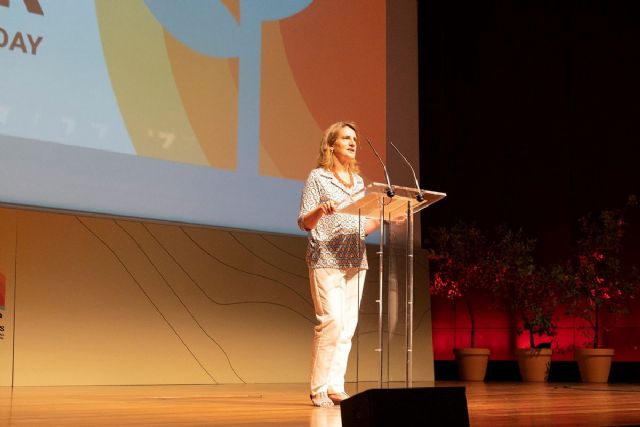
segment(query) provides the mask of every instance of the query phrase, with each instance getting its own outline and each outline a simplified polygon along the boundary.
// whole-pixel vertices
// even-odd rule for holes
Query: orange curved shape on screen
[[[177,88],[192,129],[209,165],[218,168],[232,170],[236,168],[237,132],[237,116],[238,112],[237,97],[237,59],[228,59],[211,57],[199,54],[186,46],[165,31],[165,42]]]
[[[307,102],[303,97],[296,84],[295,78],[289,66],[278,23],[264,23],[263,28],[263,42],[264,50],[262,62],[261,101],[261,130],[260,173],[262,175],[304,180],[313,167],[321,130],[312,113]]]
[[[321,2],[315,2],[294,17],[279,22],[288,61],[297,86],[311,114],[321,129],[338,120],[353,120],[357,122],[363,135],[370,136],[381,156],[385,157],[386,125],[386,31],[380,31],[386,27],[386,7],[383,1],[357,1],[325,0]],[[363,147],[358,155],[367,177],[379,179],[380,174],[377,161],[370,151]],[[281,142],[293,153],[299,153],[299,142],[294,138],[282,138]],[[314,147],[318,147],[319,135],[314,142]]]

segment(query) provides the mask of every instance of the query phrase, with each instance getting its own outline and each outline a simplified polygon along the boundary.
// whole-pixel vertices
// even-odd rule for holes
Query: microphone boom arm
[[[409,167],[413,175],[414,180],[418,191],[416,198],[418,202],[422,202],[424,199],[423,191],[420,187],[418,180],[415,173],[414,169],[411,164],[408,160],[393,143],[392,141],[389,141],[391,145],[402,158]]]

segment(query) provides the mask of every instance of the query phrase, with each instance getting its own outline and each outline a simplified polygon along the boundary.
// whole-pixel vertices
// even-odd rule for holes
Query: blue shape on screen
[[[0,134],[9,135],[131,154],[135,152],[124,124],[112,88],[103,54],[94,2],[69,0],[58,0],[43,3],[44,16],[27,13],[21,1],[12,2],[10,8],[1,8],[0,25],[11,34],[19,32],[26,38],[28,34],[35,39],[42,37],[35,54],[9,50],[5,47],[0,52],[0,108],[3,112],[0,122]]]

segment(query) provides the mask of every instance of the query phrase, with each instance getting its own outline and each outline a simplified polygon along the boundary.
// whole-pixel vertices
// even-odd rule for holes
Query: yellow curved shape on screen
[[[124,121],[136,152],[143,156],[172,161],[202,165],[208,165],[207,159],[200,146],[192,129],[176,86],[166,48],[163,29],[147,9],[142,0],[119,2],[108,0],[96,0],[96,8],[105,57],[115,95]]]
[[[183,106],[188,115],[191,126],[210,165],[216,168],[234,170],[237,165],[237,117],[238,113],[237,90],[237,59],[214,58],[197,53],[166,33],[165,40],[171,63],[174,78],[180,94]]]

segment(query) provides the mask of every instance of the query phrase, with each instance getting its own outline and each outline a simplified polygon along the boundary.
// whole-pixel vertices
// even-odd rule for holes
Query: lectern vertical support
[[[412,387],[413,335],[413,257],[413,214],[410,201],[407,204],[407,215],[406,260],[406,309],[405,313],[406,337],[406,372],[405,379],[407,388]]]
[[[383,376],[383,305],[384,261],[384,216],[385,212],[384,207],[384,199],[380,198],[380,215],[379,219],[380,223],[380,244],[378,253],[379,257],[379,278],[378,301],[377,299],[378,307],[378,346],[376,350],[378,353],[379,379],[378,384],[379,388],[382,388]]]

